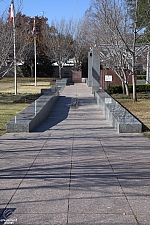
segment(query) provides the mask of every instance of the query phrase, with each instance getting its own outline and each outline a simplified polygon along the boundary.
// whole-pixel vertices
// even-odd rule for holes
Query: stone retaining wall
[[[100,109],[105,116],[106,120],[120,133],[138,133],[142,132],[142,123],[141,123],[130,113],[121,105],[110,96],[109,94],[102,90],[98,90],[100,91],[95,92],[95,96],[97,101],[98,106],[99,104]]]
[[[38,125],[46,119],[50,112],[53,108],[55,103],[57,100],[59,96],[59,90],[57,87],[53,87],[49,89],[45,89],[44,94],[36,100],[25,109],[17,115],[6,124],[6,132],[30,132],[34,130]]]

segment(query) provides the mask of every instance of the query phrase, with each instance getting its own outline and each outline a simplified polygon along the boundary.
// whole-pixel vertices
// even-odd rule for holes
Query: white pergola
[[[125,45],[114,45],[102,44],[97,47],[97,51],[101,61],[105,62],[109,62],[114,55],[115,57],[117,50],[122,52],[128,66],[128,69],[131,69],[132,59],[131,53],[128,51]],[[150,44],[147,44],[143,45],[136,45],[135,52],[135,58],[139,57],[140,56],[144,53],[147,53],[146,64],[147,64],[146,75],[146,83],[150,83]],[[130,46],[131,48],[132,50],[132,46]]]

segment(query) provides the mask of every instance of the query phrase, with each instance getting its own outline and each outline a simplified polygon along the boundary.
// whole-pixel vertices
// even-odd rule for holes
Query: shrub
[[[108,86],[107,91],[109,94],[123,93],[122,87],[121,85],[117,85],[115,86]],[[150,84],[137,84],[136,87],[136,91],[139,92],[146,92],[144,93],[150,92]],[[133,91],[133,86],[131,85],[129,85],[129,92],[132,93]]]
[[[123,93],[122,86],[120,85],[117,85],[113,86],[108,86],[107,88],[107,92],[110,94]]]
[[[142,74],[141,75],[137,75],[137,80],[146,80],[146,75]]]

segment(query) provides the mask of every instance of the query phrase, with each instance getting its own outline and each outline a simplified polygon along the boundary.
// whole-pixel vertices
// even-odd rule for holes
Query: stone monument
[[[94,93],[94,92],[99,90],[100,86],[100,58],[98,54],[98,49],[97,47],[93,47],[89,53],[88,54],[88,86],[91,87],[92,87],[92,93]]]

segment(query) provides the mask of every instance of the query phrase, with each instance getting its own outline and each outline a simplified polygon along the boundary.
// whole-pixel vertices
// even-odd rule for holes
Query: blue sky
[[[86,10],[89,8],[90,4],[90,0],[22,0],[23,4],[22,5],[22,13],[32,17],[37,16],[42,16],[44,13],[44,16],[48,18],[48,22],[51,23],[51,20],[59,20],[63,18],[65,18],[67,20],[73,18],[74,20],[82,18]],[[4,11],[5,10],[7,11],[10,5],[11,1],[12,0],[0,0],[0,13],[1,15]],[[14,1],[16,8],[17,8],[19,0],[14,0]]]

